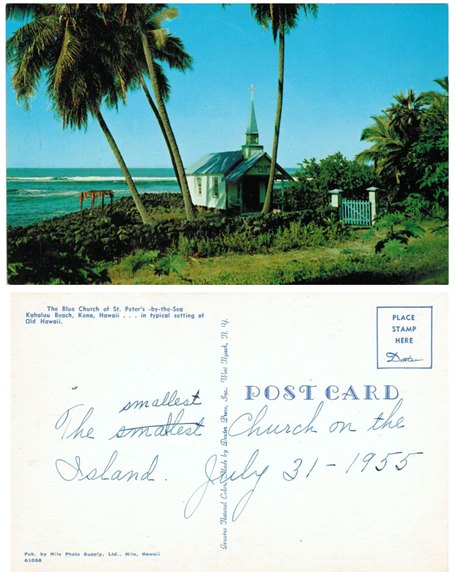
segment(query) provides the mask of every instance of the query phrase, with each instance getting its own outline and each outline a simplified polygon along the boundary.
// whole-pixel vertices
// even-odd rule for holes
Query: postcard
[[[447,571],[447,296],[443,293],[392,292],[388,293],[249,292],[235,293],[92,292],[12,294],[12,569],[65,572],[132,571],[332,571]]]
[[[10,353],[11,385],[0,399],[3,459],[10,459],[8,495],[0,568],[16,572],[443,572],[448,570],[448,371],[449,242],[448,175],[448,4],[218,4],[182,2],[175,6],[151,4],[65,4],[7,4],[3,15],[5,38],[5,194],[0,295],[5,339],[2,357]]]

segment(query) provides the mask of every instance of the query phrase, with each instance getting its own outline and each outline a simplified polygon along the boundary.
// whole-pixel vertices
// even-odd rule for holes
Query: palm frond
[[[446,76],[443,78],[435,79],[434,81],[443,89],[446,94],[448,94],[449,90],[449,81],[447,76]]]
[[[6,19],[25,20],[34,17],[38,17],[43,14],[47,13],[48,9],[45,4],[27,4],[8,3],[6,6]]]
[[[158,29],[148,30],[148,38],[152,41],[152,45],[159,49],[165,45],[168,34],[168,30],[164,28],[160,28]]]
[[[179,12],[177,7],[172,7],[170,8],[166,8],[164,9],[153,17],[156,26],[159,27],[163,24],[162,23],[168,20],[171,20],[177,17]]]
[[[154,67],[158,82],[160,94],[164,101],[168,101],[171,93],[171,88],[170,83],[167,78],[161,65],[154,61]]]
[[[156,47],[154,51],[155,58],[169,65],[169,67],[178,69],[180,71],[184,71],[192,69],[192,58],[185,50],[182,40],[178,37],[168,33],[165,43],[160,47]]]
[[[61,83],[63,75],[67,69],[74,67],[80,58],[81,50],[81,44],[77,37],[71,31],[67,21],[65,28],[64,34],[63,36],[58,59],[55,65],[54,84],[54,88],[57,88]]]
[[[317,4],[296,4],[277,3],[273,4],[251,4],[251,11],[255,20],[266,29],[271,28],[273,35],[274,41],[276,41],[281,28],[286,34],[292,29],[297,28],[299,12],[301,11],[305,17],[311,16],[316,17],[318,13],[318,8]]]

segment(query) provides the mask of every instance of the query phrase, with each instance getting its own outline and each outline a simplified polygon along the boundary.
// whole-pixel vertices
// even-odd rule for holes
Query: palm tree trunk
[[[148,102],[152,110],[155,115],[166,143],[167,147],[169,151],[169,154],[179,187],[182,188],[179,177],[178,172],[174,159],[169,139],[168,139],[166,131],[157,107],[153,100],[146,84],[142,76],[140,78],[140,82]]]
[[[98,107],[94,112],[94,113],[107,140],[116,159],[119,165],[130,191],[136,207],[140,215],[143,224],[150,224],[150,217],[145,208],[141,200],[134,182],[130,173],[126,165],[119,149],[102,115]]]
[[[147,35],[143,31],[141,35],[143,48],[152,85],[160,116],[169,141],[171,151],[176,168],[177,175],[182,193],[184,202],[187,220],[194,221],[194,209],[189,190],[185,173],[180,154],[174,134],[172,130],[164,102],[161,96],[159,89],[153,61]]]
[[[264,204],[262,210],[263,214],[269,213],[271,206],[271,202],[277,158],[281,119],[283,103],[284,71],[285,43],[285,32],[283,22],[281,22],[279,26],[279,43],[278,66],[278,84],[276,106],[276,111],[274,135],[271,159],[270,172],[266,194]]]

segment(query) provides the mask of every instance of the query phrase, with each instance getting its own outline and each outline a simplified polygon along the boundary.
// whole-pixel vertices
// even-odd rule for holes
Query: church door
[[[256,212],[260,211],[262,207],[262,203],[260,201],[260,177],[246,176],[243,180],[243,193],[242,191],[243,203],[242,208],[243,212]]]

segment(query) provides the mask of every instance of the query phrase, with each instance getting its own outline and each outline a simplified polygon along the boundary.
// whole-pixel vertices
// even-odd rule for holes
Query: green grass
[[[202,285],[211,284],[370,284],[448,284],[448,233],[436,233],[434,223],[425,223],[426,232],[422,237],[410,239],[408,245],[393,244],[382,254],[375,254],[375,245],[384,233],[373,234],[365,230],[355,230],[351,239],[335,243],[331,246],[318,246],[295,249],[286,252],[273,250],[266,254],[229,254],[221,256],[204,258],[187,257],[178,274],[170,270],[168,274],[160,272],[157,263],[146,253],[140,251],[124,258],[120,262],[109,265],[108,271],[112,284],[198,284]]]

